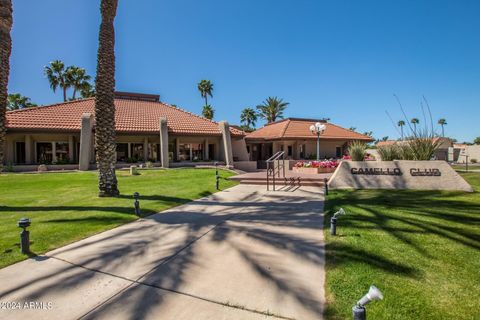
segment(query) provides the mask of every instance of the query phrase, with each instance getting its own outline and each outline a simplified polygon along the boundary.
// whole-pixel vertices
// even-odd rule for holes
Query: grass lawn
[[[463,165],[457,164],[459,165],[452,165],[452,167],[454,170],[461,171],[466,171],[466,167],[463,163]],[[468,165],[468,169],[469,171],[473,170],[480,171],[480,165],[474,165],[470,164]]]
[[[327,302],[326,319],[351,319],[351,308],[373,283],[384,293],[384,300],[367,305],[368,319],[480,319],[480,173],[462,173],[463,177],[476,189],[475,193],[419,191],[345,190],[332,191],[327,198],[325,231],[327,244],[326,258],[327,274]],[[331,214],[342,206],[348,214],[339,218],[336,238],[330,235],[328,230]]]
[[[132,193],[140,192],[140,207],[144,215],[152,214],[215,192],[215,169],[183,169],[155,170],[140,170],[141,175],[131,177],[128,171],[117,171],[118,182],[121,196],[117,198],[98,198],[97,172],[46,173],[42,174],[0,174],[0,268],[26,258],[19,250],[19,233],[21,229],[16,226],[17,220],[22,217],[28,217],[33,220],[30,228],[31,250],[36,254],[40,254],[74,241],[137,219],[134,213]],[[226,189],[237,183],[226,179],[234,174],[228,171],[219,170],[221,189]]]

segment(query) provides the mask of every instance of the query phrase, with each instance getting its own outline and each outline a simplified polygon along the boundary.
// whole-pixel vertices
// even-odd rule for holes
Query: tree
[[[116,159],[115,110],[114,99],[115,77],[115,59],[114,44],[115,40],[114,21],[118,4],[117,0],[101,0],[100,8],[101,14],[101,21],[99,33],[99,42],[97,62],[95,106],[95,136],[96,158],[99,175],[99,197],[106,197],[118,196],[119,194],[115,169]]]
[[[412,118],[410,122],[413,124],[414,128],[414,135],[418,134],[417,133],[416,127],[418,123],[419,125],[419,119],[417,118]]]
[[[209,80],[204,80],[206,79],[202,80],[198,83],[198,89],[200,92],[203,99],[204,97],[205,101],[205,106],[209,105],[208,104],[208,96],[212,97],[213,99],[213,93],[212,95],[213,89],[213,85],[211,81]]]
[[[80,96],[83,98],[87,98],[94,97],[95,95],[95,89],[89,82],[85,82],[80,88]]]
[[[73,88],[73,92],[71,100],[75,100],[77,91],[85,90],[87,88],[91,89],[91,85],[89,82],[91,78],[86,72],[86,70],[82,68],[74,66],[70,66],[65,70],[65,75],[68,86]]]
[[[243,109],[240,116],[240,121],[244,124],[246,128],[251,129],[251,128],[255,128],[256,122],[258,120],[258,116],[254,109],[249,107]]]
[[[404,140],[404,133],[403,128],[406,124],[405,121],[401,120],[400,121],[399,120],[397,124],[400,128],[401,132],[401,139]]]
[[[10,94],[8,95],[7,104],[7,111],[9,111],[27,108],[37,106],[36,104],[30,102],[30,98],[29,98],[18,93],[14,93],[16,94]]]
[[[63,62],[59,60],[51,61],[49,65],[44,67],[44,72],[50,84],[51,89],[55,92],[58,87],[62,89],[63,93],[63,97],[64,101],[67,101],[67,89],[71,86],[67,78],[67,72],[65,66]]]
[[[269,123],[274,122],[278,119],[283,119],[283,113],[289,104],[288,102],[283,102],[283,100],[276,97],[269,97],[261,104],[256,107],[259,113],[259,116],[264,119]]]
[[[362,134],[370,137],[373,137],[373,131],[367,131]]]
[[[203,105],[202,116],[210,120],[212,120],[214,116],[214,112],[215,112],[213,108],[209,105],[205,105],[204,107]]]
[[[3,169],[3,164],[5,155],[6,125],[6,110],[8,95],[8,82],[10,67],[9,61],[11,53],[11,34],[10,36],[13,20],[13,15],[12,0],[0,0],[0,173]]]
[[[356,127],[350,127],[349,130],[355,132],[356,131]]]
[[[479,145],[480,145],[480,137],[476,137],[474,140],[474,144]]]
[[[441,126],[442,132],[442,137],[444,137],[444,126],[447,125],[446,119],[442,118],[438,120],[438,124]]]

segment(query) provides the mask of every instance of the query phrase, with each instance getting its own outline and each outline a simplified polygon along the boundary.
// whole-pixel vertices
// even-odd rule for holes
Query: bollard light
[[[138,217],[139,215],[140,217],[141,213],[139,202],[139,196],[140,196],[138,192],[135,192],[133,195],[134,199],[135,199],[134,203],[135,213]]]
[[[372,301],[378,300],[382,300],[383,299],[383,295],[380,290],[373,285],[369,287],[369,289],[368,293],[363,296],[352,309],[353,315],[353,320],[366,320],[366,312],[365,305]]]
[[[214,163],[215,167],[215,176],[216,186],[216,190],[219,190],[219,182],[218,167],[218,162],[216,162]]]
[[[344,215],[346,214],[343,208],[340,208],[331,218],[330,223],[331,223],[330,227],[331,235],[336,235],[336,231],[337,217],[340,215]]]
[[[328,184],[328,179],[326,178],[324,178],[324,185],[325,191],[325,195],[328,195],[329,191]]]
[[[17,226],[23,229],[20,234],[20,240],[21,238],[20,244],[22,253],[30,253],[30,249],[29,247],[30,243],[29,238],[29,231],[25,229],[31,225],[31,220],[28,218],[22,218],[17,222]]]

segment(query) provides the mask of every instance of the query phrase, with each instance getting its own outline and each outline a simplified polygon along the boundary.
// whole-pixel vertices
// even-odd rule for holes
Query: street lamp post
[[[312,133],[317,135],[317,161],[321,160],[320,159],[320,136],[325,130],[325,125],[319,122],[318,122],[313,125],[310,126],[310,130]]]

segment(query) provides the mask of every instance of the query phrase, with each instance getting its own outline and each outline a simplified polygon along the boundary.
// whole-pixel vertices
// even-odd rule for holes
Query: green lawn
[[[326,226],[327,306],[326,319],[351,319],[351,308],[373,283],[381,289],[385,297],[383,301],[374,302],[367,306],[368,319],[480,319],[480,173],[462,173],[463,177],[476,189],[476,193],[413,191],[349,190],[331,191],[326,204]],[[329,234],[329,221],[332,213],[342,206],[348,214],[338,219],[338,236],[334,237]]]
[[[0,268],[26,258],[18,248],[20,230],[16,225],[17,220],[22,217],[32,218],[32,225],[29,229],[32,243],[31,250],[36,254],[40,254],[74,241],[137,219],[134,214],[132,193],[140,192],[140,207],[144,215],[152,214],[215,192],[215,169],[188,169],[156,170],[141,170],[141,175],[131,177],[128,171],[117,171],[118,182],[121,196],[117,198],[98,198],[97,172],[47,173],[41,174],[0,174]],[[220,170],[220,188],[225,189],[237,183],[226,179],[234,173]]]

